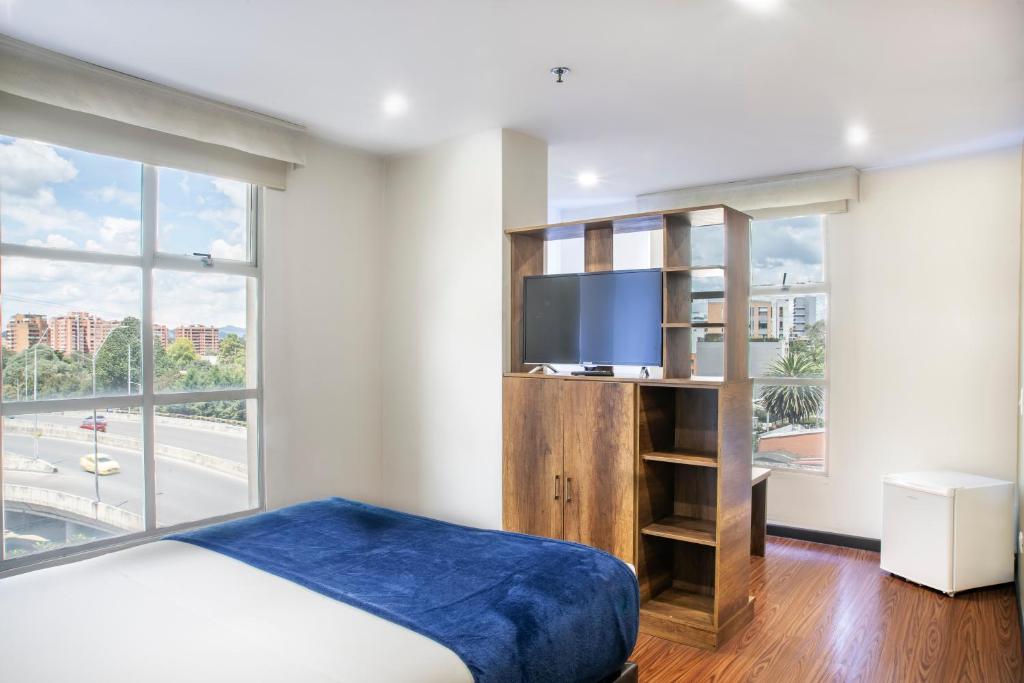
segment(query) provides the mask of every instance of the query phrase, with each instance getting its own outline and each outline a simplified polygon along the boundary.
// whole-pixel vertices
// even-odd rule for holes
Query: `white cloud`
[[[48,184],[66,182],[75,178],[78,172],[72,162],[60,156],[52,146],[27,140],[16,139],[10,143],[0,145],[0,187],[5,195],[17,195],[30,197],[36,194]]]
[[[232,205],[239,208],[244,208],[247,201],[247,185],[241,182],[220,178],[214,178],[212,182],[214,186],[218,191],[227,196]]]
[[[244,208],[232,207],[227,208],[213,209],[204,209],[196,215],[202,220],[214,223],[223,230],[233,230],[244,224],[245,216]]]
[[[102,201],[110,203],[116,203],[125,206],[136,208],[140,207],[141,203],[141,192],[134,192],[122,189],[116,186],[110,185],[102,188],[96,192],[96,196]]]
[[[75,242],[59,234],[51,234],[46,237],[45,241],[37,239],[32,239],[27,241],[28,246],[59,248],[70,249],[76,246]]]
[[[246,312],[246,290],[245,277],[216,274],[198,274],[158,271],[154,277],[154,320],[172,327],[192,323],[221,326],[232,325],[244,327]]]
[[[235,260],[245,260],[247,255],[243,244],[231,244],[222,239],[215,239],[211,246],[211,255],[215,258],[219,258]]]
[[[128,239],[133,239],[137,242],[139,238],[140,230],[140,220],[134,219],[106,216],[101,219],[101,234],[105,240],[114,241],[118,241]]]

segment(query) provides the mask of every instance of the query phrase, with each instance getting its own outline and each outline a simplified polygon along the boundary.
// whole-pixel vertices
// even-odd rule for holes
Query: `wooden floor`
[[[677,681],[765,681],[776,682],[835,681],[895,682],[914,681],[1017,682],[1024,680],[1019,625],[1012,586],[966,592],[953,598],[906,582],[880,571],[877,553],[770,537],[766,558],[752,558],[752,591],[756,598],[754,621],[715,652],[702,651],[641,634],[632,658],[638,664],[641,683]]]

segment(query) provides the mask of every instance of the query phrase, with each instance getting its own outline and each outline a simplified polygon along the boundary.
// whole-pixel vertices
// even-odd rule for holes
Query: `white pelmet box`
[[[883,523],[881,545],[881,569],[906,579],[952,595],[960,591],[1012,581],[1014,568],[1014,503],[1015,487],[1012,482],[947,470],[935,470],[886,475],[883,479]]]

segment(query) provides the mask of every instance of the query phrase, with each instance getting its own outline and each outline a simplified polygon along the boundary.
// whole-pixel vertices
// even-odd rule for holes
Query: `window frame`
[[[127,266],[139,268],[141,273],[142,392],[131,395],[12,401],[4,401],[0,394],[0,421],[9,416],[69,411],[85,411],[112,408],[139,408],[141,413],[143,474],[144,530],[12,558],[6,558],[6,543],[0,539],[0,578],[30,570],[70,562],[157,539],[171,533],[256,514],[266,509],[263,412],[263,320],[264,288],[260,255],[262,251],[264,188],[249,183],[247,221],[247,261],[215,259],[212,266],[205,266],[200,257],[158,252],[157,245],[159,187],[157,165],[141,163],[141,237],[139,255],[115,254],[82,250],[32,246],[0,242],[0,257],[15,257],[91,264],[98,266]],[[247,369],[247,387],[239,389],[219,389],[157,394],[154,385],[154,349],[153,342],[154,272],[159,270],[235,275],[250,278],[255,282],[255,311],[255,322],[247,320],[247,337],[255,332],[255,347],[251,352],[255,367]],[[247,412],[248,475],[249,507],[241,511],[165,526],[158,526],[156,515],[155,408],[161,405],[223,400],[255,401],[255,414]],[[4,517],[3,470],[0,466],[0,523]]]
[[[829,477],[831,460],[830,453],[831,442],[829,413],[831,404],[830,382],[832,351],[832,336],[831,331],[833,315],[830,268],[829,263],[831,250],[830,245],[829,214],[819,214],[821,219],[821,228],[823,232],[822,283],[817,283],[750,287],[748,306],[754,299],[767,296],[784,296],[819,295],[824,296],[827,303],[828,314],[824,322],[825,334],[825,360],[824,371],[821,378],[803,377],[780,378],[753,375],[748,372],[749,378],[753,384],[795,386],[822,386],[824,402],[822,416],[824,424],[825,444],[823,456],[823,465],[821,469],[799,469],[776,465],[759,463],[755,465],[779,472],[820,477]],[[765,220],[774,220],[798,218],[816,214],[801,214]],[[751,221],[751,240],[753,240],[753,224],[756,220]],[[754,453],[752,449],[751,457],[753,461]]]

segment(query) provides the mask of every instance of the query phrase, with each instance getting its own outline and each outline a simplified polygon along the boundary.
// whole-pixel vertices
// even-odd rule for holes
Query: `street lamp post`
[[[33,401],[36,401],[38,397],[38,341],[33,348]],[[38,411],[34,415],[34,425],[33,454],[33,460],[37,460],[39,455],[39,438]]]
[[[99,473],[98,450],[98,434],[97,415],[95,406],[92,411],[93,420],[92,425],[94,451],[93,455],[95,496],[97,504],[100,502]],[[98,353],[98,348],[92,353],[92,397],[96,398],[96,360]]]

